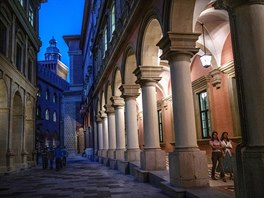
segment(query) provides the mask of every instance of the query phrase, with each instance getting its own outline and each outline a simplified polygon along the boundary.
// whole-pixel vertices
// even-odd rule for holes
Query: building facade
[[[38,35],[38,15],[40,4],[45,1],[35,0],[30,1],[28,0],[1,0],[0,3],[0,91],[0,173],[4,173],[19,170],[30,166],[34,164],[35,138],[35,124],[36,96],[37,92],[36,83],[36,69],[37,53],[41,45]]]
[[[79,46],[80,40],[80,36],[74,35],[65,35],[63,37],[69,49],[68,52],[70,60],[70,75],[69,90],[64,92],[63,105],[62,112],[63,110],[64,130],[64,145],[70,154],[82,153],[85,147],[85,132],[83,126],[83,119],[80,113],[81,104],[83,99],[83,81],[82,58],[82,52]]]
[[[65,91],[69,89],[69,83],[66,81],[68,72],[68,67],[61,62],[61,55],[59,50],[57,46],[57,41],[53,38],[49,41],[50,45],[46,50],[45,56],[45,60],[41,61],[38,61],[37,76],[37,84],[38,88],[36,114],[36,142],[40,150],[45,145],[54,147],[58,145],[63,145],[64,136],[63,135],[63,121],[61,111],[62,113],[62,102],[64,90]]]
[[[261,100],[264,93],[261,85],[263,78],[263,61],[262,49],[264,30],[262,26],[264,9],[263,1],[219,1],[151,0],[147,3],[139,0],[124,1],[120,0],[103,1],[86,0],[85,5],[80,45],[83,52],[84,106],[86,110],[84,114],[84,128],[90,129],[94,143],[95,155],[105,163],[117,163],[117,168],[120,161],[140,161],[140,168],[145,171],[165,169],[165,155],[169,152],[169,165],[170,183],[174,185],[184,187],[208,185],[208,163],[210,163],[210,154],[209,141],[212,131],[222,132],[227,131],[236,147],[236,177],[235,181],[236,193],[238,197],[260,197],[264,194],[260,179],[264,177],[263,150],[264,146],[263,121],[264,113]],[[203,67],[202,58],[205,54],[211,56],[211,62]]]

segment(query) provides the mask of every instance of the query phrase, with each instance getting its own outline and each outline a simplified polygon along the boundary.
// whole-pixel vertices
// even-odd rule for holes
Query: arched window
[[[53,103],[57,103],[57,97],[56,93],[54,93],[53,98]]]
[[[50,110],[46,109],[45,114],[45,120],[49,120],[49,111]]]
[[[104,47],[103,55],[103,59],[105,57],[105,53],[107,50],[108,45],[107,32],[107,25],[104,30],[103,37],[103,49]]]
[[[111,19],[110,17],[111,23],[111,37],[112,39],[112,35],[115,30],[115,4],[113,4],[111,10]]]
[[[41,107],[38,106],[36,110],[36,114],[37,118],[41,118]]]
[[[46,90],[45,99],[48,100],[49,100],[49,98],[50,94],[48,89]]]
[[[53,112],[53,121],[56,122],[57,121],[57,117],[56,112]]]

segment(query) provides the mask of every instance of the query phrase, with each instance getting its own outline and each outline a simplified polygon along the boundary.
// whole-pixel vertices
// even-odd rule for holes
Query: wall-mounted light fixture
[[[203,23],[201,23],[202,29],[203,42],[204,48],[204,55],[201,56],[200,59],[203,66],[203,67],[207,68],[211,66],[211,61],[212,57],[211,55],[206,53],[205,37],[204,34],[204,27]]]

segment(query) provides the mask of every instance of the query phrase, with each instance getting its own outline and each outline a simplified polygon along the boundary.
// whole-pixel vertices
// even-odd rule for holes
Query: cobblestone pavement
[[[25,171],[4,176],[0,176],[0,197],[28,198],[34,197],[45,198],[69,197],[76,198],[96,197],[101,198],[105,197],[122,198],[132,197],[135,198],[145,198],[149,197],[154,198],[164,198],[169,196],[164,195],[159,188],[156,188],[146,183],[142,183],[135,181],[133,176],[129,175],[124,175],[115,170],[112,170],[105,166],[97,163],[89,162],[87,159],[79,157],[69,158],[66,167],[59,171],[51,170],[44,170],[39,166],[33,168]]]

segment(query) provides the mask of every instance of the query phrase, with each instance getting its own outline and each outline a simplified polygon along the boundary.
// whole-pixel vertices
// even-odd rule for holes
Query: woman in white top
[[[214,132],[213,130],[211,140],[210,139],[209,143],[212,149],[212,168],[211,177],[213,180],[217,180],[216,179],[215,175],[216,169],[217,166],[220,172],[220,177],[224,180],[222,181],[226,182],[225,176],[223,168],[223,156],[221,144],[220,140],[218,138],[218,134],[215,130]]]
[[[231,149],[232,149],[232,143],[230,139],[229,141],[228,134],[227,132],[223,132],[220,141],[221,139],[221,145],[223,149],[224,155],[223,166],[225,174],[226,173],[230,173],[230,179],[234,178],[233,177],[233,161]]]

